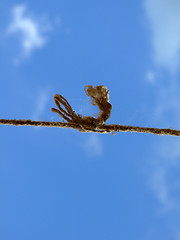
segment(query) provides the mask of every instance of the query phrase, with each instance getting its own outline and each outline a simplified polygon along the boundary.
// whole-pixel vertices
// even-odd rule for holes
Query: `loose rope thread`
[[[58,109],[52,107],[51,111],[59,114],[67,122],[58,122],[60,121],[55,122],[41,121],[23,120],[9,119],[11,120],[5,119],[0,119],[0,125],[28,126],[54,127],[67,128],[71,128],[79,130],[81,132],[87,132],[108,133],[112,133],[112,136],[116,132],[133,132],[146,133],[150,133],[158,135],[163,135],[180,136],[180,130],[166,129],[155,128],[147,127],[129,126],[116,124],[110,124],[108,125],[104,123],[110,118],[112,106],[109,102],[109,91],[106,87],[102,85],[93,87],[92,85],[87,85],[84,89],[86,93],[91,99],[91,104],[95,106],[97,105],[100,111],[99,116],[96,118],[89,116],[84,117],[80,115],[75,113],[67,100],[61,95],[55,94],[54,99],[56,105]]]

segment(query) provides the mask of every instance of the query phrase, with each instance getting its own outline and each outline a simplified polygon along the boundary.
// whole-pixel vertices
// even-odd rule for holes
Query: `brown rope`
[[[98,129],[89,130],[84,131],[85,132],[91,132],[106,133],[110,133],[114,134],[116,132],[133,132],[146,133],[150,133],[158,135],[163,135],[180,136],[180,131],[171,129],[164,129],[154,128],[144,127],[128,126],[116,124],[109,125],[105,124],[104,124]],[[79,127],[77,124],[73,124],[62,122],[51,122],[41,121],[21,120],[16,120],[0,119],[0,125],[4,125],[23,126],[34,126],[39,127],[37,126],[46,127],[51,127],[70,128],[77,129],[79,130]],[[80,130],[82,132],[82,130]]]
[[[105,86],[98,86],[94,87],[90,85],[86,85],[85,90],[86,94],[91,97],[91,102],[93,105],[97,105],[100,110],[100,113],[98,117],[94,118],[90,116],[83,117],[80,115],[75,113],[68,102],[63,96],[56,94],[54,96],[54,100],[56,105],[58,109],[54,108],[50,109],[54,112],[58,113],[63,119],[68,122],[51,122],[41,121],[23,120],[19,120],[11,119],[13,120],[4,119],[0,119],[0,125],[28,126],[54,127],[67,128],[71,128],[79,130],[81,132],[87,132],[108,133],[112,133],[112,136],[116,132],[131,132],[150,133],[158,135],[163,135],[180,136],[180,131],[171,129],[164,129],[144,127],[127,126],[116,124],[107,125],[105,123],[110,116],[111,112],[112,106],[109,102],[109,92]]]

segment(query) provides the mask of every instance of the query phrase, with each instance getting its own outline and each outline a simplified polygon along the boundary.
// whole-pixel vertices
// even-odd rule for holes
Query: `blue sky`
[[[51,107],[55,107],[52,94],[62,94],[69,101],[76,113],[91,115],[97,113],[98,109],[90,104],[84,90],[85,85],[105,85],[110,91],[110,101],[113,107],[111,116],[107,123],[115,123],[138,126],[173,128],[180,129],[179,89],[180,41],[180,0],[111,1],[105,0],[78,1],[66,0],[36,1],[32,0],[24,2],[1,0],[0,5],[0,103],[0,118],[60,121],[60,117],[50,111]],[[154,136],[150,134],[126,133],[116,133],[112,135],[84,133],[68,129],[0,126],[0,239],[6,240],[43,239],[65,240],[98,239],[108,240],[113,239],[154,240],[158,239],[171,240],[180,240],[180,141],[178,137]]]

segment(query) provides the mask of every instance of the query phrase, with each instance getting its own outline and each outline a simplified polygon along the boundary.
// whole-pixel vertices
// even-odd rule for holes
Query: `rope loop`
[[[82,117],[81,115],[75,113],[67,100],[61,95],[55,94],[54,96],[54,100],[56,105],[58,109],[54,108],[51,108],[51,111],[54,112],[58,113],[61,117],[69,123],[73,123],[78,125],[78,130],[82,132],[93,131],[91,130],[96,130],[101,126],[107,121],[111,114],[112,105],[109,102],[109,91],[106,87],[102,85],[93,87],[92,85],[86,85],[84,89],[87,96],[90,96],[91,102],[91,104],[95,106],[97,105],[100,111],[99,116],[96,118],[89,116]]]
[[[109,91],[106,87],[102,85],[93,87],[92,85],[87,85],[84,89],[87,96],[90,96],[91,104],[95,106],[97,105],[100,111],[99,116],[95,118],[91,116],[84,116],[84,117],[79,114],[75,113],[67,100],[61,95],[55,94],[54,99],[57,108],[51,108],[52,112],[58,113],[65,121],[61,122],[57,121],[58,122],[36,121],[28,120],[4,119],[0,119],[0,125],[28,126],[56,127],[63,128],[71,128],[79,130],[81,132],[85,132],[108,133],[112,133],[113,136],[115,132],[129,132],[150,133],[160,135],[180,136],[180,130],[168,129],[147,127],[129,126],[117,124],[112,124],[108,125],[104,123],[110,118],[112,106],[109,102]]]

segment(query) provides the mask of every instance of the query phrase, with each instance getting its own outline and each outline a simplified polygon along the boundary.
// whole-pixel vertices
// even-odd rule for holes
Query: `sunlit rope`
[[[61,95],[55,94],[54,99],[56,105],[58,109],[52,107],[51,111],[57,113],[67,122],[53,122],[41,121],[23,120],[9,119],[11,120],[5,119],[0,119],[0,125],[26,126],[35,126],[48,127],[71,128],[76,129],[82,132],[87,132],[108,133],[112,133],[112,136],[116,132],[133,132],[146,133],[150,133],[158,135],[163,135],[180,136],[180,131],[171,129],[165,129],[145,127],[128,126],[116,124],[104,124],[110,118],[112,106],[109,102],[109,92],[105,86],[99,86],[93,87],[92,85],[88,85],[85,87],[85,91],[88,96],[90,96],[92,105],[97,105],[100,111],[99,116],[96,118],[89,116],[82,117],[81,115],[75,113],[72,109],[68,101]]]

